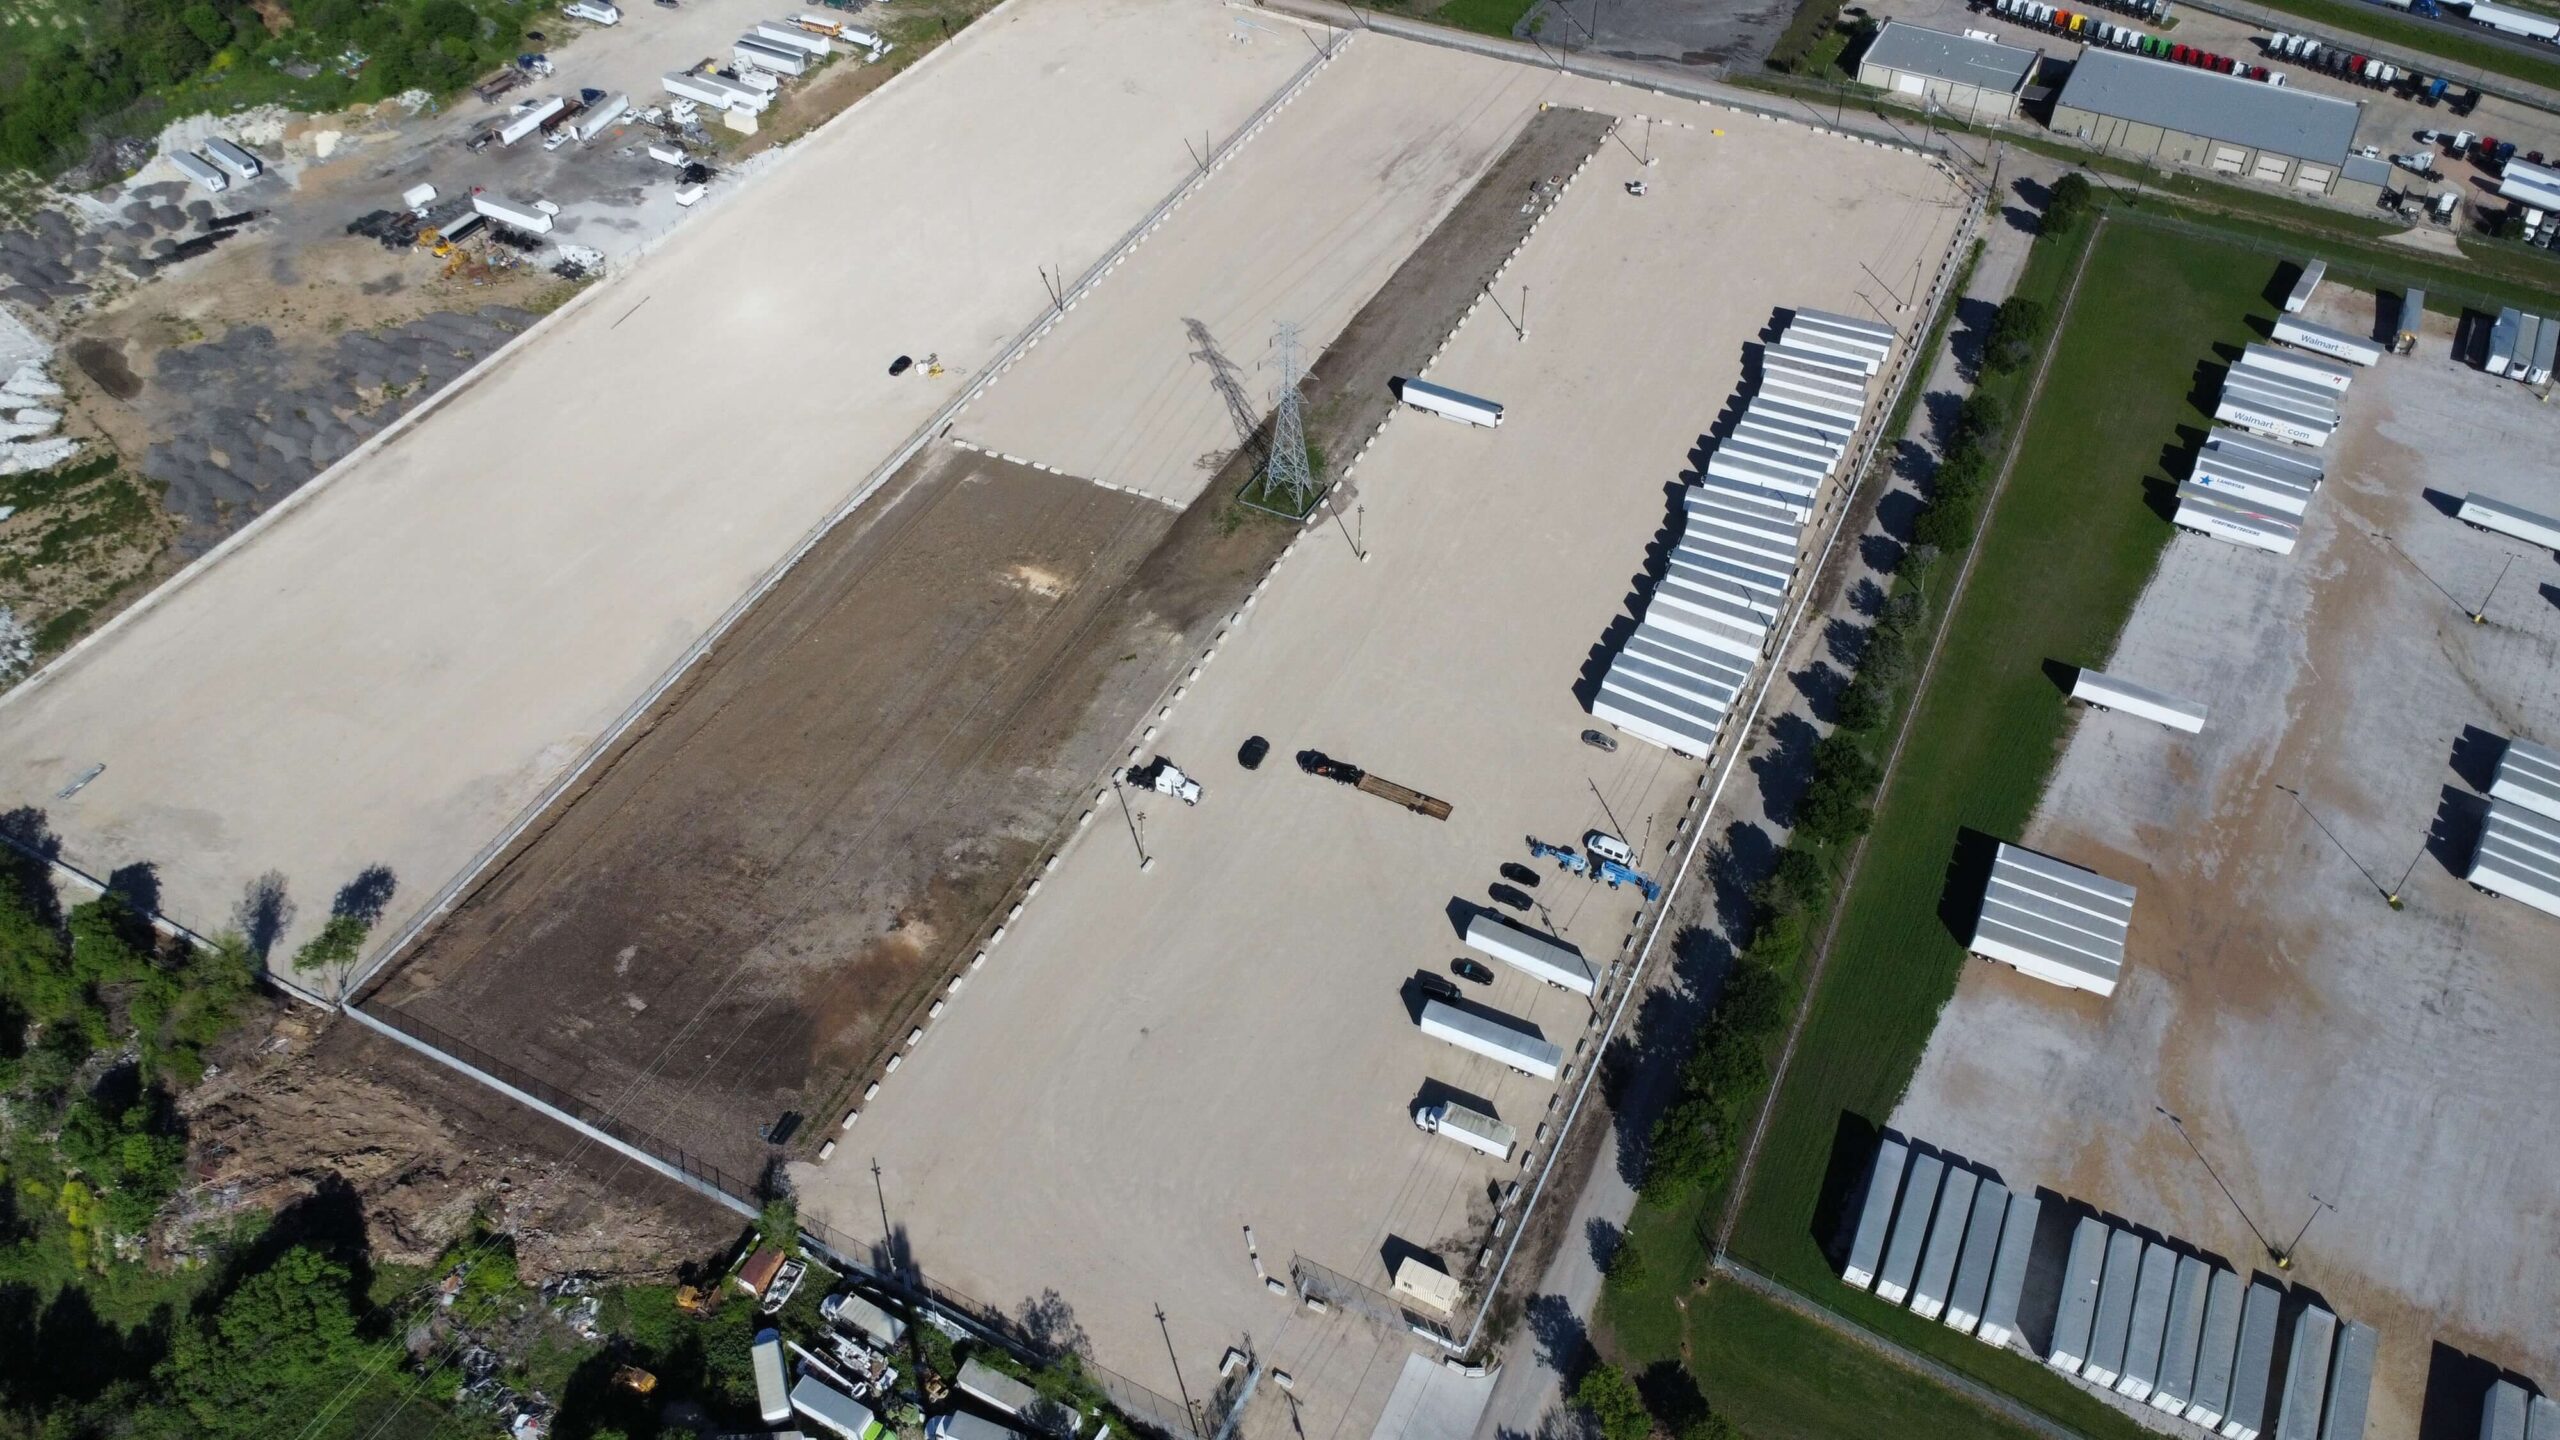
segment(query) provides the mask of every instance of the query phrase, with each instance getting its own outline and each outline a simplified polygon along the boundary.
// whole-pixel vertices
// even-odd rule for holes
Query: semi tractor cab
[[[1196,805],[1202,796],[1201,786],[1161,754],[1146,765],[1133,768],[1127,773],[1127,781],[1133,786],[1176,797],[1185,803]]]

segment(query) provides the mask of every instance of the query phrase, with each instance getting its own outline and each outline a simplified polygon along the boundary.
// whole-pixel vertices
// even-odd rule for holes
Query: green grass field
[[[1904,1369],[1749,1289],[1721,1280],[1692,1295],[1687,1312],[1693,1374],[1710,1406],[1755,1440],[1834,1440],[1854,1436],[1961,1436],[1987,1440],[2028,1440],[2032,1432],[1987,1412],[1962,1395]]]
[[[1537,0],[1447,0],[1427,14],[1427,18],[1465,30],[1508,38]]]
[[[1737,1255],[1859,1320],[1958,1363],[1997,1361],[1996,1382],[2024,1399],[2042,1372],[1844,1290],[1815,1238],[1835,1222],[1837,1198],[1824,1185],[1844,1186],[1904,1089],[1965,960],[1941,906],[1963,837],[2013,838],[2023,830],[2057,757],[2066,717],[2043,662],[2102,660],[2151,573],[2171,528],[2146,502],[2145,485],[2164,483],[2162,452],[2211,420],[2191,402],[2200,365],[2254,337],[2247,318],[2274,313],[2263,297],[2276,263],[2244,249],[2117,223],[2098,241],[2036,411],[2027,419],[2014,471],[1982,541],[1976,570],[1912,729],[1908,751],[1881,802],[1858,883],[1849,894],[1827,976],[1815,998],[1734,1239]]]

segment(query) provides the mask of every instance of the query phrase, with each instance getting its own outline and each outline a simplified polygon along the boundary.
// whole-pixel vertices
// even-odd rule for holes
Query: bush
[[[1986,337],[1983,363],[1986,368],[1997,373],[2011,372],[2023,366],[2042,342],[2049,323],[2048,312],[2043,303],[2030,297],[2012,297],[2001,305]]]
[[[1642,1284],[1649,1272],[1645,1253],[1636,1238],[1631,1234],[1622,1233],[1609,1260],[1605,1280],[1608,1286],[1621,1289]]]
[[[1800,807],[1797,830],[1822,843],[1841,843],[1865,833],[1871,818],[1870,805],[1881,774],[1852,737],[1837,730],[1816,746],[1813,777]]]
[[[1950,441],[1950,461],[1963,451],[1990,451],[2005,432],[2008,421],[2005,407],[1995,396],[1977,390],[1968,396],[1959,409]],[[1987,457],[1977,457],[1976,462],[1988,469]]]
[[[1731,1162],[1733,1145],[1718,1103],[1701,1095],[1680,1100],[1665,1111],[1653,1127],[1646,1154],[1645,1174],[1640,1189],[1648,1200],[1665,1201],[1716,1181]]]
[[[1807,849],[1792,846],[1781,852],[1771,873],[1756,892],[1755,901],[1765,912],[1801,912],[1810,910],[1827,895],[1830,877],[1818,858]],[[1744,983],[1743,976],[1756,968],[1765,973],[1765,967],[1754,967],[1739,964],[1726,981],[1723,1003],[1734,1003],[1737,985]]]
[[[1787,982],[1770,967],[1745,963],[1737,965],[1726,979],[1717,1006],[1717,1016],[1736,1031],[1758,1037],[1772,1036],[1786,1019],[1790,997]],[[1791,849],[1780,856],[1783,869],[1792,857],[1801,859],[1812,874],[1807,884],[1827,887],[1828,877],[1817,860],[1808,852]]]

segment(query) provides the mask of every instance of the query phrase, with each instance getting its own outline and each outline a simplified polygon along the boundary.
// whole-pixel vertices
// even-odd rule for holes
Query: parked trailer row
[[[1908,1298],[1912,1312],[2002,1348],[2013,1342],[2040,1205],[2035,1196],[2012,1193],[2006,1186],[1949,1157],[1923,1151],[1915,1157],[1906,1141],[1884,1136],[1873,1161],[1843,1277],[1844,1282],[1896,1305]]]
[[[2479,1440],[2560,1440],[2560,1402],[2546,1395],[2530,1394],[2512,1381],[2501,1379],[2493,1383],[2484,1397]]]
[[[2531,384],[2546,383],[2553,378],[2555,365],[2560,365],[2560,317],[2541,317],[2509,307],[2502,310],[2492,325],[2483,364],[2489,373]]]

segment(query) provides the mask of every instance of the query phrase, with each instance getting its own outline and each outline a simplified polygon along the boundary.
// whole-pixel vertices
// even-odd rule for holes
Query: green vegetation
[[[172,116],[259,101],[279,100],[303,109],[328,109],[420,89],[442,94],[459,88],[516,53],[535,7],[509,0],[309,0],[273,7],[274,28],[248,0],[115,0],[82,24],[31,24],[0,27],[0,89],[11,101],[0,115],[0,165],[47,172],[84,159],[94,138],[147,135]]]
[[[2032,1432],[1987,1412],[1962,1395],[1898,1368],[1881,1356],[1736,1283],[1721,1280],[1695,1293],[1687,1315],[1694,1346],[1691,1368],[1713,1409],[1755,1440],[1835,1440],[1879,1436],[1962,1436],[1977,1440],[2029,1440]]]
[[[1771,70],[1790,74],[1819,75],[1836,65],[1850,40],[1850,33],[1836,26],[1844,0],[1803,0],[1775,43],[1766,63]]]
[[[2272,9],[2292,14],[2347,35],[2367,37],[2397,50],[2422,70],[2430,57],[2464,68],[2496,74],[2560,90],[2560,62],[2515,50],[2493,42],[2486,33],[2468,34],[2462,28],[2431,25],[2359,0],[2263,0]]]
[[[1429,15],[1433,20],[1463,29],[1496,36],[1511,37],[1525,15],[1536,4],[1536,0],[1447,0]]]

